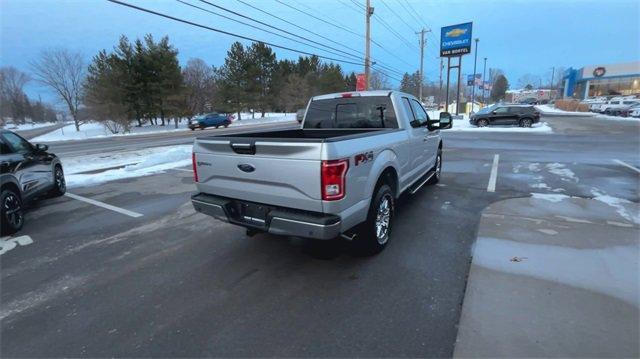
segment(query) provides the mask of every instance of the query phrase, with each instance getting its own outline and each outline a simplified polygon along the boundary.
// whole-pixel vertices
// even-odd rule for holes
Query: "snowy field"
[[[81,125],[79,132],[75,130],[75,126],[71,124],[59,129],[37,137],[32,140],[35,142],[46,142],[76,140],[81,140],[106,137],[143,135],[153,133],[163,133],[179,131],[189,131],[187,119],[183,119],[178,125],[177,130],[173,122],[168,123],[164,126],[147,124],[140,127],[133,126],[130,133],[125,133],[113,134],[101,124],[93,122]],[[256,114],[256,119],[251,119],[251,113],[243,113],[240,121],[234,120],[230,127],[253,125],[285,121],[295,121],[295,113],[266,113],[264,118],[259,118],[260,114]]]
[[[45,123],[36,123],[18,124],[20,125],[12,124],[6,124],[3,128],[7,130],[17,131],[21,131],[35,129],[50,126],[58,124],[54,122],[47,122]]]
[[[166,146],[134,151],[115,152],[107,154],[100,154],[74,157],[62,158],[68,188],[94,185],[120,179],[139,177],[161,172],[171,169],[191,165],[192,145],[180,145],[178,146]]]
[[[612,116],[590,112],[579,112],[565,111],[554,107],[550,105],[539,105],[535,106],[543,115],[547,115],[564,116],[562,115],[571,116],[578,116],[591,117],[604,120],[634,121],[640,121],[640,118],[626,117],[616,116]]]

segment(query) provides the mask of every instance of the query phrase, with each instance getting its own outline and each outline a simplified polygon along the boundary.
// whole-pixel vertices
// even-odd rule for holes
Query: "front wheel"
[[[24,220],[22,206],[21,196],[12,189],[6,189],[1,192],[0,198],[1,224],[1,235],[9,235],[18,231],[22,228]]]
[[[66,182],[64,176],[63,168],[59,165],[55,167],[53,177],[54,175],[54,182],[52,190],[50,192],[50,197],[56,197],[64,195],[66,191]]]
[[[480,127],[484,127],[488,126],[489,123],[488,120],[484,119],[481,119],[477,121],[477,126]]]
[[[359,225],[356,236],[353,243],[356,254],[369,256],[381,252],[386,246],[390,238],[394,215],[395,205],[395,201],[390,186],[386,184],[382,184],[377,189],[371,203],[366,221]]]
[[[439,182],[441,176],[442,160],[442,150],[443,149],[439,148],[437,153],[436,162],[433,168],[434,172],[434,175],[429,179],[428,183],[429,185],[436,184]]]
[[[528,128],[532,127],[532,123],[533,123],[531,119],[526,118],[521,120],[520,121],[520,127]]]

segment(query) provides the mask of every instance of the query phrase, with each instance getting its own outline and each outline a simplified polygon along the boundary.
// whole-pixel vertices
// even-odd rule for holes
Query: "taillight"
[[[343,199],[345,195],[345,181],[346,175],[349,165],[349,159],[342,159],[340,160],[323,160],[321,164],[321,187],[322,199],[328,201]]]
[[[196,160],[196,156],[195,152],[192,152],[192,167],[194,174],[194,180],[196,183],[199,182],[197,168]]]

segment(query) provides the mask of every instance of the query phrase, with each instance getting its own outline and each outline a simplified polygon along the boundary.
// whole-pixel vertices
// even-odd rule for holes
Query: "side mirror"
[[[447,112],[441,112],[439,117],[439,121],[440,125],[439,124],[440,129],[448,129],[452,128],[453,120],[451,114]]]
[[[410,123],[411,127],[413,128],[417,128],[422,126],[422,123],[420,121],[416,120],[412,120]]]
[[[48,145],[42,144],[36,144],[35,147],[38,152],[44,152],[48,150]]]
[[[490,112],[495,115],[496,113],[495,109],[494,111]]]

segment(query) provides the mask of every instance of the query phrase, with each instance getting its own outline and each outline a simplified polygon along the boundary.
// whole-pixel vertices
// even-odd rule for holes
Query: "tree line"
[[[54,106],[39,99],[32,99],[28,97],[24,91],[24,87],[32,80],[27,74],[13,67],[2,67],[0,70],[0,125],[4,126],[8,119],[12,119],[15,124],[24,124],[28,119],[35,123],[42,122],[55,122],[57,119],[57,112]]]

